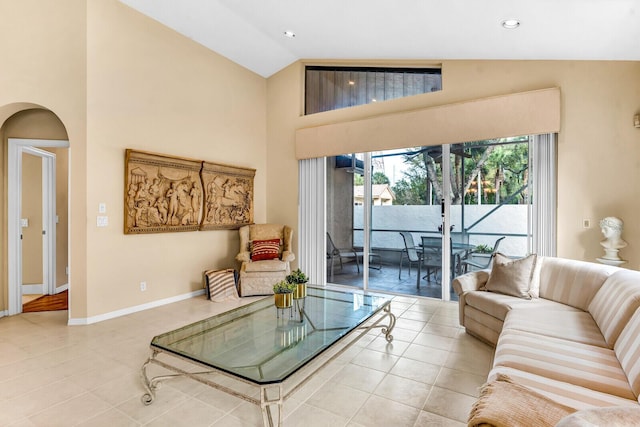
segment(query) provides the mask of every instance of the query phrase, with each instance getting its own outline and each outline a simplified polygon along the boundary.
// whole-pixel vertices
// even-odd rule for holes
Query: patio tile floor
[[[387,292],[395,294],[426,297],[442,299],[442,292],[440,282],[440,275],[438,274],[435,279],[431,275],[431,283],[423,278],[420,284],[420,288],[416,288],[416,280],[417,268],[412,268],[410,275],[405,265],[403,269],[401,279],[398,278],[398,265],[388,264],[383,263],[380,270],[369,268],[369,290]],[[358,273],[355,263],[345,263],[342,271],[338,265],[334,267],[333,281],[329,271],[327,274],[327,281],[334,284],[352,286],[362,287],[363,282],[362,267],[360,267],[360,273]],[[459,300],[452,288],[449,296],[451,301]]]

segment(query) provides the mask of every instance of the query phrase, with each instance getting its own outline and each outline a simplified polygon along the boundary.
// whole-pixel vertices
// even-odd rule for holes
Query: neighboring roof
[[[391,188],[388,184],[373,184],[372,187],[372,196],[375,200],[375,198],[380,198],[386,190],[389,194],[390,198],[393,200],[395,199],[395,195]],[[364,197],[364,186],[354,186],[354,197]]]
[[[394,2],[383,0],[308,0],[304,1],[270,0],[119,0],[126,4],[216,52],[264,77],[268,77],[295,61],[305,59],[354,60],[497,59],[555,60],[562,59],[589,60],[640,60],[640,4],[638,0],[594,0],[524,1],[498,0],[490,2],[405,0]],[[517,18],[521,23],[519,28],[510,31],[500,26],[503,20]],[[295,38],[284,37],[284,31],[294,31]]]

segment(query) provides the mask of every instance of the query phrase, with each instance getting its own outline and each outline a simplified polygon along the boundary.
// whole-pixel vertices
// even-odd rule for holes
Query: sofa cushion
[[[637,406],[636,401],[597,391],[547,377],[516,369],[502,366],[495,366],[488,375],[488,381],[493,380],[499,374],[507,375],[514,381],[550,398],[559,403],[579,410],[597,407],[624,406]]]
[[[608,408],[598,408],[582,410],[569,415],[560,420],[555,427],[587,427],[600,426],[631,427],[637,427],[640,423],[640,408],[636,407],[610,407]]]
[[[545,257],[540,272],[540,297],[548,299],[575,307],[587,311],[591,301],[606,279],[614,272],[620,270],[615,267],[581,261],[550,257]]]
[[[578,310],[553,301],[542,299],[536,299],[528,300],[512,296],[483,291],[473,291],[465,293],[465,302],[466,304],[493,316],[503,321],[509,312],[515,308],[538,308],[547,310],[552,309],[577,311]]]
[[[628,378],[628,380],[639,402],[640,402],[640,310],[637,310],[631,318],[620,334],[614,348],[616,354]]]
[[[483,291],[472,291],[465,294],[465,300],[466,304],[490,315],[498,319],[503,320],[514,305],[522,300],[516,297]]]
[[[493,258],[492,267],[489,277],[485,286],[486,290],[516,297],[530,299],[531,295],[529,293],[536,261],[536,255],[532,254],[524,258],[514,260],[500,253],[496,253]]]
[[[640,306],[640,272],[636,271],[621,269],[610,276],[605,282],[595,296],[589,306],[589,311],[595,320],[609,345],[612,349],[620,333],[631,317]]]
[[[533,301],[547,301],[547,304],[540,304],[541,309],[533,308],[527,308],[529,305],[523,305],[509,313],[504,322],[504,329],[523,331],[596,346],[610,348],[607,344],[596,323],[589,313],[577,309],[573,307],[553,302],[543,299]]]
[[[520,331],[510,330],[503,330],[499,338],[494,360],[494,366],[506,366],[598,391],[615,395],[627,399],[636,399],[625,374],[613,350],[606,348]]]
[[[484,340],[494,346],[496,345],[499,335],[502,330],[503,321],[475,308],[467,305],[464,309],[465,311],[465,318],[464,325],[468,333]]]

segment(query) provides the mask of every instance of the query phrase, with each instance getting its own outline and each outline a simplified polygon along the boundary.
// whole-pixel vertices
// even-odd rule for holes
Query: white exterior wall
[[[421,205],[402,206],[373,206],[372,211],[372,229],[377,230],[394,230],[390,232],[380,232],[374,231],[372,237],[372,246],[376,248],[386,248],[401,249],[405,247],[398,230],[408,230],[413,232],[416,244],[421,234],[437,234],[440,221],[440,205]],[[523,256],[527,254],[527,225],[528,205],[504,205],[469,230],[469,243],[477,245],[482,244],[493,246],[496,240],[503,235],[508,236],[501,244],[500,251],[511,256]],[[464,205],[465,227],[466,229],[497,206],[495,205]],[[455,240],[461,230],[461,205],[451,206],[451,222],[454,226],[452,237]],[[354,206],[354,229],[363,229],[363,206]],[[362,246],[363,240],[363,231],[356,231],[353,245]],[[474,233],[491,233],[491,235],[478,235]],[[510,233],[519,236],[509,236]]]

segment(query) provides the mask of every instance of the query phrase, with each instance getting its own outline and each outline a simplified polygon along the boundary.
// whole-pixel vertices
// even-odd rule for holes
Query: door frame
[[[22,172],[22,153],[41,157],[43,161],[42,179],[43,203],[43,235],[47,237],[43,239],[43,273],[44,291],[52,294],[56,292],[56,176],[55,154],[36,147],[50,147],[69,148],[69,140],[47,140],[8,138],[8,279],[9,315],[22,313],[22,236],[20,220],[21,214]]]

